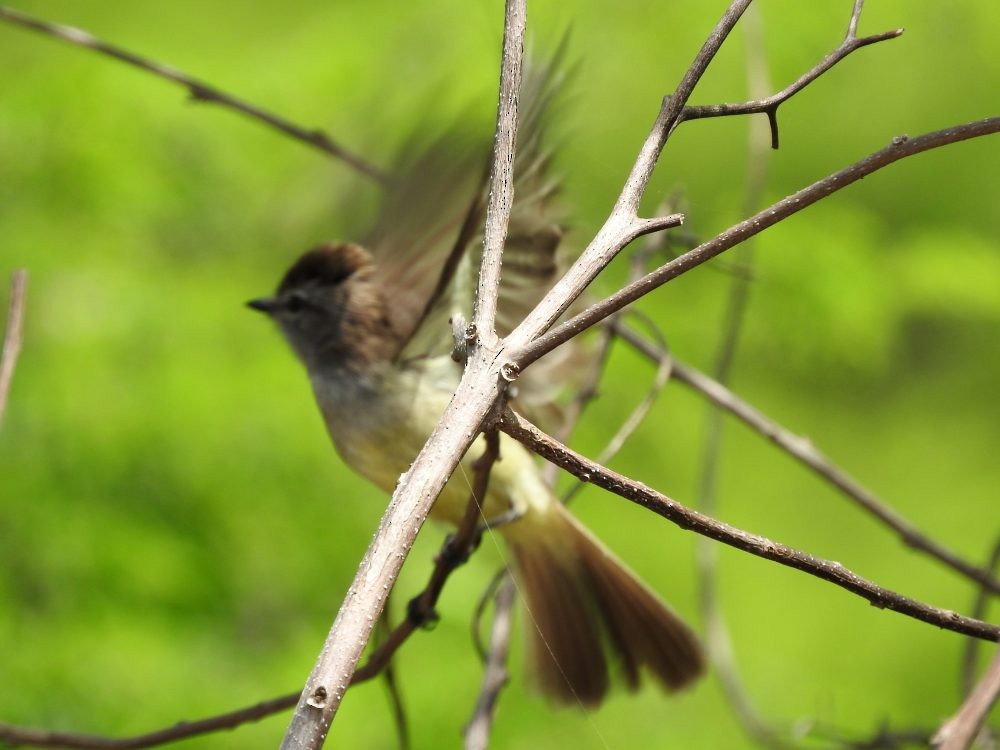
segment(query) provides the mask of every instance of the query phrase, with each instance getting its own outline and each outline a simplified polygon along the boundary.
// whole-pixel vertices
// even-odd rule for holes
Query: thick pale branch
[[[711,240],[678,257],[542,335],[520,350],[511,349],[508,353],[514,365],[522,369],[546,353],[667,282],[700,265],[831,194],[901,159],[950,144],[1000,132],[1000,117],[993,117],[952,127],[913,138],[895,137],[891,145],[791,195],[723,232]]]
[[[513,168],[517,126],[518,97],[521,82],[526,8],[525,0],[516,0],[508,3],[509,22],[505,24],[497,121],[484,230],[483,251],[473,318],[477,333],[492,345],[496,341],[495,322],[501,271],[502,252],[507,232],[507,221],[513,202]]]
[[[1000,626],[977,620],[914,600],[882,587],[857,575],[839,563],[819,558],[729,525],[693,510],[642,484],[619,474],[578,454],[508,409],[498,425],[501,429],[547,460],[553,462],[583,481],[589,482],[653,511],[684,529],[690,530],[751,554],[810,574],[839,586],[869,601],[873,606],[892,610],[948,630],[991,641],[1000,641]]]
[[[767,417],[717,381],[687,364],[672,359],[674,380],[688,386],[737,418],[834,486],[884,524],[894,530],[905,545],[929,555],[993,593],[1000,593],[1000,583],[991,573],[964,560],[958,555],[925,535],[906,519],[838,467],[809,440],[793,433]],[[621,338],[655,363],[671,356],[657,351],[657,347],[626,326],[616,321],[612,325]]]
[[[320,653],[282,744],[282,750],[314,750],[321,747],[372,629],[409,550],[431,507],[480,429],[484,419],[502,394],[501,366],[498,348],[480,338],[478,344],[473,346],[462,379],[450,404],[409,470],[402,476]],[[505,45],[523,38],[523,29],[515,30],[514,25],[524,23],[523,0],[509,0],[505,14]],[[513,163],[513,153],[499,148],[494,151],[494,174],[499,170],[495,162]],[[509,221],[509,213],[501,202],[497,207],[496,221],[503,226]],[[501,77],[510,76],[510,68],[501,68]],[[511,90],[509,83],[501,82],[501,90]]]
[[[22,331],[27,289],[27,270],[15,270],[11,277],[9,304],[3,346],[0,352],[0,426],[2,424],[13,376],[22,345]]]
[[[379,169],[337,143],[322,130],[303,127],[251,103],[233,96],[167,65],[149,59],[103,41],[79,28],[47,22],[11,8],[0,5],[0,19],[105,55],[185,87],[194,101],[216,104],[240,113],[278,130],[286,135],[309,145],[345,163],[361,174],[383,183],[387,181],[387,176]]]

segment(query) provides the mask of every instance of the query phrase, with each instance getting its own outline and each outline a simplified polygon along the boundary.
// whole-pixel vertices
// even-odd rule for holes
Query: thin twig
[[[9,7],[0,6],[0,20],[39,32],[61,40],[105,55],[185,87],[193,101],[214,104],[240,113],[265,124],[330,156],[340,160],[361,174],[381,183],[386,183],[388,179],[384,172],[336,142],[322,130],[303,127],[251,103],[226,93],[172,67],[141,56],[101,40],[79,28],[47,22]]]
[[[777,116],[778,107],[853,52],[863,47],[898,37],[903,34],[903,29],[897,29],[861,38],[856,37],[857,25],[863,5],[862,0],[856,0],[846,36],[839,46],[803,75],[780,91],[769,96],[738,103],[686,106],[680,120],[692,120],[704,118],[763,113],[767,115],[771,133],[771,147],[777,150],[779,143]]]
[[[897,750],[908,747],[928,748],[933,732],[922,728],[900,729],[892,729],[886,724],[869,736],[865,737],[850,736],[839,729],[823,726],[812,726],[806,736],[810,739],[816,739],[826,741],[829,747],[844,750]]]
[[[568,443],[586,409],[598,397],[598,389],[611,356],[615,335],[614,330],[609,327],[602,329],[596,350],[589,364],[587,377],[566,406],[561,424],[555,435],[560,441]],[[559,468],[547,463],[542,468],[543,480],[551,487],[555,487]]]
[[[687,385],[736,417],[824,479],[896,532],[905,545],[932,557],[993,593],[1000,593],[1000,584],[989,570],[977,567],[917,530],[912,524],[833,463],[807,438],[796,435],[767,417],[721,384],[688,364],[675,360],[673,374],[676,381]],[[655,346],[624,325],[615,323],[621,338],[653,361],[659,361],[662,355]]]
[[[509,678],[506,666],[513,623],[513,608],[517,591],[512,578],[507,576],[496,591],[494,613],[489,649],[480,691],[472,717],[465,729],[465,750],[485,750],[488,746],[495,711],[500,692],[507,683]]]
[[[522,349],[512,352],[512,364],[521,370],[559,345],[662,285],[700,265],[822,199],[887,166],[908,157],[947,145],[1000,132],[1000,116],[958,125],[912,138],[898,137],[888,146],[851,165],[820,180],[722,232],[713,239],[667,263],[636,282],[632,283],[535,339]]]
[[[481,661],[485,664],[489,657],[489,648],[485,644],[482,637],[482,622],[489,604],[494,597],[501,584],[511,575],[509,568],[505,566],[496,571],[487,584],[479,598],[471,620],[470,627],[471,635],[474,648]]]
[[[726,699],[745,732],[758,743],[773,750],[796,747],[758,712],[745,687],[738,668],[731,638],[718,596],[718,546],[708,538],[699,537],[696,549],[696,560],[700,605],[710,659]],[[746,309],[749,301],[753,271],[753,240],[737,248],[736,265],[740,272],[731,274],[720,338],[715,357],[714,376],[721,383],[727,383],[734,362]],[[758,211],[762,203],[768,169],[768,146],[777,147],[777,127],[773,112],[768,113],[772,128],[769,144],[767,125],[758,119],[749,122],[743,209],[742,216]],[[710,517],[718,514],[717,483],[721,460],[724,429],[723,413],[711,403],[706,410],[701,472],[696,508]],[[748,95],[757,99],[772,87],[764,50],[763,27],[759,6],[753,6],[745,17],[743,27],[745,38]],[[667,356],[660,359],[660,367],[672,358]]]
[[[256,721],[291,708],[297,703],[300,693],[297,691],[250,707],[192,722],[180,722],[174,726],[141,735],[124,738],[116,738],[0,724],[0,741],[19,746],[58,748],[73,748],[81,750],[135,750],[159,746],[195,736],[234,728],[243,724]]]
[[[984,723],[987,716],[1000,695],[1000,649],[998,649],[986,672],[955,715],[944,723],[932,739],[932,744],[940,750],[965,750],[970,747]]]
[[[543,432],[522,417],[507,409],[499,422],[499,428],[545,459],[554,462],[581,480],[590,482],[652,511],[683,528],[713,539],[756,556],[797,569],[832,583],[869,601],[873,606],[894,611],[957,633],[993,641],[1000,641],[1000,626],[977,620],[909,598],[864,579],[837,562],[826,560],[737,528],[693,510],[635,480],[626,477],[582,456]]]
[[[26,270],[20,269],[13,272],[11,277],[8,313],[2,351],[0,355],[0,428],[2,424],[14,372],[22,345],[22,331],[27,289],[28,274]]]
[[[965,645],[961,671],[961,692],[962,696],[968,696],[975,684],[976,676],[976,665],[978,660],[980,648],[980,642],[971,638]],[[970,616],[979,619],[984,619],[987,609],[987,605],[991,598],[988,587],[981,585],[970,612]],[[987,574],[995,575],[1000,564],[1000,538],[995,543],[984,570]]]
[[[659,361],[653,380],[647,392],[641,401],[636,405],[598,456],[598,463],[605,463],[613,459],[644,420],[670,378],[672,371],[672,359],[668,356]]]
[[[409,750],[411,745],[410,740],[409,725],[405,706],[394,663],[390,660],[386,664],[381,674],[386,690],[390,704],[393,721],[396,731],[399,750]],[[377,633],[381,634],[391,632],[391,608],[392,600],[391,595],[379,618]]]

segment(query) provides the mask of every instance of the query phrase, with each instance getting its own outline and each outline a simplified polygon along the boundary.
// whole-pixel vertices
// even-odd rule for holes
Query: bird
[[[426,144],[407,143],[386,189],[373,228],[362,242],[326,242],[302,254],[284,274],[274,294],[246,304],[272,318],[304,367],[332,442],[345,464],[390,494],[441,417],[459,381],[462,367],[450,355],[455,341],[447,320],[471,309],[476,254],[469,250],[482,228],[486,176],[484,147],[453,129]],[[493,466],[485,498],[479,498],[482,517],[505,540],[511,571],[526,607],[529,670],[539,691],[557,705],[599,706],[618,677],[633,691],[647,672],[669,693],[692,684],[706,670],[705,655],[697,636],[684,620],[568,511],[544,480],[534,457],[514,439],[500,435],[500,460]],[[559,181],[550,175],[552,155],[543,138],[548,113],[564,79],[558,52],[546,64],[528,66],[524,78],[514,166],[514,197],[503,260],[497,319],[497,333],[507,334],[551,286],[563,264],[558,251],[565,233],[557,204]],[[579,370],[579,353],[564,347],[522,373],[512,404],[543,421],[550,414],[565,373]],[[431,518],[457,525],[464,515],[470,489],[456,471],[431,509]],[[481,435],[462,461],[467,470],[486,447]]]

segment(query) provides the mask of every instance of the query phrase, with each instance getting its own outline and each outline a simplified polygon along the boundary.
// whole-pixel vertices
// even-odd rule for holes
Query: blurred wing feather
[[[398,357],[404,359],[448,354],[453,345],[448,319],[457,314],[470,318],[480,258],[490,149],[486,143],[475,144],[452,133],[421,149],[414,144],[407,151],[418,155],[402,162],[386,198],[368,245],[376,259],[378,277],[393,311],[394,323],[402,335]],[[522,85],[520,115],[514,166],[514,197],[503,256],[496,324],[498,335],[505,336],[537,305],[565,267],[558,254],[565,231],[558,208],[559,182],[551,174],[552,151],[545,148],[544,137],[553,102],[564,82],[565,39],[554,56],[542,65],[528,65]],[[554,396],[582,372],[579,346],[566,345],[539,361],[518,380],[516,395],[519,407],[535,419],[551,423]]]

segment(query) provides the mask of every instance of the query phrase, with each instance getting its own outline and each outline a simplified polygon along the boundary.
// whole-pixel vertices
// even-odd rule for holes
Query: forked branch
[[[779,143],[777,116],[778,107],[856,50],[880,42],[899,37],[903,32],[902,28],[860,38],[857,37],[857,28],[864,0],[856,0],[846,36],[839,46],[803,75],[780,91],[767,97],[736,103],[688,106],[683,111],[680,121],[705,118],[762,113],[767,115],[771,129],[771,147],[777,150]]]

